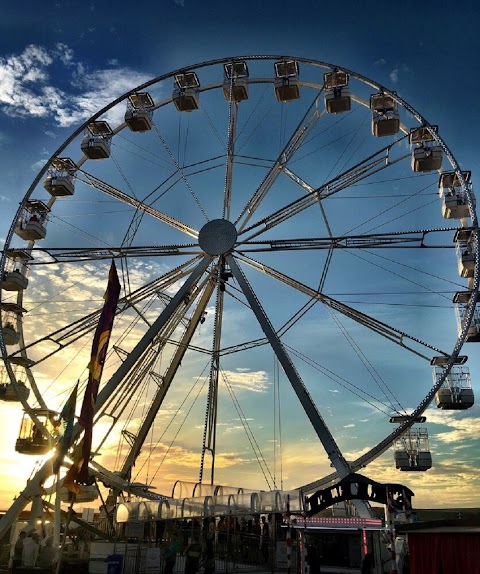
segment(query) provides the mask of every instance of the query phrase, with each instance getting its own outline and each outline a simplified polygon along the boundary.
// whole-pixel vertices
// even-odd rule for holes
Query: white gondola
[[[464,329],[466,324],[473,292],[471,290],[467,291],[462,291],[456,293],[453,299],[458,326],[458,335],[460,336]],[[473,311],[472,319],[467,330],[465,342],[480,342],[480,310],[476,308]]]
[[[52,162],[48,171],[48,174],[43,184],[45,189],[54,197],[61,197],[72,196],[74,193],[74,178],[76,173],[77,167],[73,161],[69,158],[55,158]]]
[[[429,448],[428,433],[426,429],[412,429],[402,434],[394,443],[394,458],[396,468],[402,471],[412,472],[425,471],[432,467],[432,456]]]
[[[348,86],[349,80],[349,75],[345,72],[336,70],[338,71],[325,73],[324,76],[325,102],[325,108],[327,112],[336,114],[345,112],[351,110],[351,94]]]
[[[295,100],[300,98],[299,83],[299,66],[297,61],[293,60],[283,60],[274,63],[275,76],[275,80],[274,84],[276,99],[281,102],[286,102]]]
[[[27,241],[35,241],[43,239],[46,237],[46,223],[49,210],[45,203],[39,200],[28,200],[23,207],[22,212],[16,223],[15,232],[19,237]]]
[[[445,172],[440,175],[439,182],[439,194],[442,199],[442,214],[445,219],[462,219],[470,216],[470,211],[468,203],[468,195],[462,187],[460,180],[455,172]],[[476,204],[475,197],[471,188],[471,171],[464,171],[462,174],[469,192],[474,208]]]
[[[248,99],[248,78],[249,74],[247,65],[245,61],[237,61],[224,64],[224,79],[223,88],[224,96],[227,101],[233,101],[237,103],[244,100]]]
[[[372,135],[379,137],[394,135],[400,130],[400,116],[397,103],[391,95],[380,92],[370,96],[370,108],[372,112]]]
[[[79,493],[75,494],[75,503],[81,503],[92,502],[98,499],[98,490],[96,485],[82,485]],[[63,485],[59,490],[60,500],[63,502],[71,502],[73,497],[73,493],[65,487]]]
[[[18,291],[25,290],[28,285],[28,280],[19,269],[15,269],[10,272],[5,272],[1,282],[1,289],[8,291]]]
[[[198,94],[198,88],[200,87],[200,83],[195,72],[188,72],[188,73],[175,74],[175,85],[172,97],[173,102],[177,110],[183,112],[189,112],[198,109],[199,105]]]
[[[95,121],[87,125],[81,145],[82,152],[90,159],[105,159],[110,157],[111,140],[113,135],[112,130],[108,123],[105,121]]]
[[[5,345],[10,346],[18,344],[20,339],[20,335],[15,328],[14,324],[10,322],[7,322],[2,325],[2,334]]]
[[[475,257],[473,252],[470,247],[466,246],[462,251],[459,260],[458,265],[459,273],[461,277],[474,277]]]
[[[402,471],[424,471],[429,470],[432,466],[432,458],[430,452],[422,451],[411,453],[405,450],[402,450],[395,452],[395,468]]]
[[[442,207],[442,214],[444,218],[449,219],[460,219],[465,218],[470,216],[470,212],[466,197],[466,195],[462,192],[455,194],[451,192],[447,192],[443,198]]]
[[[25,386],[27,385],[23,381],[17,381],[17,388],[11,383],[0,383],[0,401],[11,402],[18,402],[22,399],[27,400],[31,391]]]
[[[480,311],[476,308],[473,313],[473,316],[467,331],[465,342],[480,342]],[[467,320],[467,309],[460,305],[455,308],[457,316],[458,324],[458,335],[462,332],[466,324]]]
[[[22,291],[26,289],[28,285],[28,279],[26,275],[26,263],[33,258],[26,250],[10,248],[6,252],[6,260],[3,277],[0,282],[0,287],[6,291]]]
[[[5,367],[0,368],[0,400],[7,402],[18,402],[29,399],[30,390],[22,379],[26,378],[25,369],[30,366],[31,363],[23,357],[19,356],[17,357],[12,357],[10,361],[16,381],[16,387],[10,380],[9,375]]]
[[[42,455],[47,453],[54,447],[51,436],[45,436],[28,413],[24,413],[18,438],[16,441],[15,450],[21,454],[36,455]],[[55,422],[59,416],[56,412],[45,409],[35,409],[33,412],[36,417],[45,428],[50,435],[53,435],[55,431]]]
[[[466,410],[474,405],[474,393],[472,388],[470,375],[468,367],[462,367],[454,366],[446,377],[444,382],[435,395],[435,401],[438,408],[445,410]],[[443,369],[439,367],[435,367],[433,375],[434,384],[438,383],[443,373]]]
[[[127,100],[127,109],[125,115],[125,121],[131,131],[138,132],[144,132],[153,128],[153,113],[154,103],[152,98],[148,92],[139,92],[130,95]]]
[[[412,128],[410,131],[409,140],[412,147],[412,157],[411,164],[413,172],[427,172],[441,169],[443,153],[441,145],[436,144],[436,140],[432,132],[436,133],[438,129],[436,125],[427,127],[423,126],[418,128]]]
[[[25,311],[22,307],[15,303],[3,302],[1,304],[1,312],[2,334],[4,342],[7,346],[17,345],[20,339],[20,334],[18,328],[18,320]]]
[[[474,278],[475,260],[475,253],[473,249],[473,244],[471,240],[472,236],[471,229],[460,229],[455,233],[454,238],[458,263],[458,272],[461,277],[466,278]]]

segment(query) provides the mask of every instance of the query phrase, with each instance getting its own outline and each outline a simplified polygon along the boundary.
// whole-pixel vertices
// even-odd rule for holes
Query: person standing
[[[53,572],[56,559],[56,551],[53,545],[53,537],[48,537],[45,541],[45,545],[42,547],[40,547],[40,552],[36,564],[36,566],[45,570],[49,572]]]
[[[269,558],[270,538],[270,529],[269,524],[265,516],[261,516],[261,549],[263,560],[264,562],[268,562]]]
[[[225,559],[227,550],[227,523],[225,517],[221,516],[217,525],[218,551],[221,558]]]
[[[166,548],[164,554],[165,563],[164,574],[172,574],[176,561],[177,553],[179,546],[178,541],[176,536],[174,536]]]
[[[212,540],[207,540],[205,550],[203,561],[204,567],[204,574],[214,574],[215,570],[215,563],[214,544]]]
[[[14,546],[12,561],[12,574],[15,574],[17,568],[21,566],[22,562],[23,548],[26,537],[26,532],[22,530],[19,534],[18,538]]]
[[[195,574],[199,569],[200,563],[200,559],[202,555],[202,548],[197,537],[193,541],[187,548],[185,552],[185,574]]]
[[[22,566],[31,567],[35,567],[39,551],[39,537],[38,533],[34,531],[29,535],[25,538],[23,547],[22,556]]]

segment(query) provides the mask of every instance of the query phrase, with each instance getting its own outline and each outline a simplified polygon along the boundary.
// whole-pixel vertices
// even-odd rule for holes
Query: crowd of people
[[[221,560],[230,560],[256,563],[269,561],[271,549],[271,534],[269,520],[264,516],[247,520],[231,516],[206,519],[201,523],[195,520],[191,521],[184,520],[173,532],[165,533],[167,541],[163,548],[164,574],[172,574],[175,568],[177,556],[181,554],[185,556],[185,574],[194,574],[201,569],[207,574],[213,574],[215,570],[215,557]]]
[[[53,546],[53,540],[50,536],[41,541],[38,533],[33,530],[28,533],[22,530],[19,534],[18,538],[13,548],[12,563],[12,574],[14,574],[21,567],[33,567],[41,569],[45,572],[54,572],[54,567],[56,559],[56,552]]]

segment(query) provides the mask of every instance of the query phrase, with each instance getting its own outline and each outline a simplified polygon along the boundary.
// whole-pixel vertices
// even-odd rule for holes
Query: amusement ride
[[[273,511],[284,509],[283,492],[301,511],[302,497],[364,468],[393,447],[393,463],[399,471],[426,471],[433,465],[424,413],[432,402],[441,409],[464,410],[475,404],[467,361],[472,343],[480,341],[480,316],[476,308],[479,279],[478,225],[471,172],[460,166],[442,138],[441,125],[433,125],[396,92],[352,70],[312,59],[279,55],[255,55],[212,60],[170,72],[140,85],[100,109],[66,140],[43,167],[24,196],[9,229],[1,260],[1,401],[21,404],[24,414],[15,450],[38,461],[27,485],[0,522],[3,533],[29,502],[56,494],[68,503],[71,494],[60,486],[84,431],[76,421],[62,472],[53,477],[52,462],[58,454],[62,409],[78,381],[77,417],[88,376],[89,357],[113,260],[121,287],[95,408],[89,482],[80,488],[84,499],[97,497],[97,484],[104,484],[117,501],[120,494],[158,504],[168,499],[171,516],[185,516],[187,506],[173,501],[212,499],[214,504],[239,509],[249,493],[263,492]],[[318,464],[318,476],[304,474],[298,444],[291,449],[288,436],[300,437]],[[179,463],[177,482],[161,467],[170,456]],[[369,504],[355,500],[356,514],[369,517]],[[186,453],[199,463],[194,477]],[[226,477],[234,475],[237,487],[227,487]],[[166,492],[168,479],[177,486]]]

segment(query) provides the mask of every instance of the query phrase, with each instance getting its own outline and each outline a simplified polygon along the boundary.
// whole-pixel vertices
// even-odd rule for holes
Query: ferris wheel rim
[[[132,89],[111,102],[89,118],[59,147],[38,174],[22,201],[8,233],[5,245],[8,249],[12,240],[16,223],[20,216],[21,211],[54,160],[86,129],[89,124],[102,116],[116,105],[126,100],[129,96],[161,82],[172,78],[177,74],[193,71],[203,68],[241,60],[247,61],[293,59],[301,63],[315,66],[329,70],[341,70],[363,83],[392,96],[398,104],[411,113],[419,123],[427,126],[431,125],[414,108],[394,92],[367,77],[340,66],[308,58],[280,55],[254,55],[229,57],[207,61],[181,68],[154,78]],[[429,392],[423,401],[413,412],[411,421],[406,421],[366,454],[351,463],[352,469],[360,468],[387,450],[398,436],[413,426],[415,417],[423,413],[432,401],[437,390],[443,383],[458,356],[466,338],[468,329],[474,313],[479,282],[479,258],[477,220],[476,211],[473,207],[471,211],[472,228],[475,230],[473,235],[476,247],[474,286],[472,303],[469,307],[469,315],[461,333],[458,337],[452,353],[449,358],[444,377]],[[457,162],[441,137],[436,134],[435,138],[444,150],[463,187],[471,201],[470,195],[461,171]],[[6,347],[0,334],[0,347],[4,361],[8,370],[10,366]],[[34,416],[33,410],[26,399],[23,407]],[[3,273],[6,256],[3,252],[0,267]],[[116,133],[121,130],[123,126],[119,126]],[[274,83],[271,78],[268,83]],[[56,201],[53,199],[50,207]],[[221,87],[219,83],[215,88]],[[171,99],[165,103],[171,103]],[[85,156],[81,159],[85,162]]]

